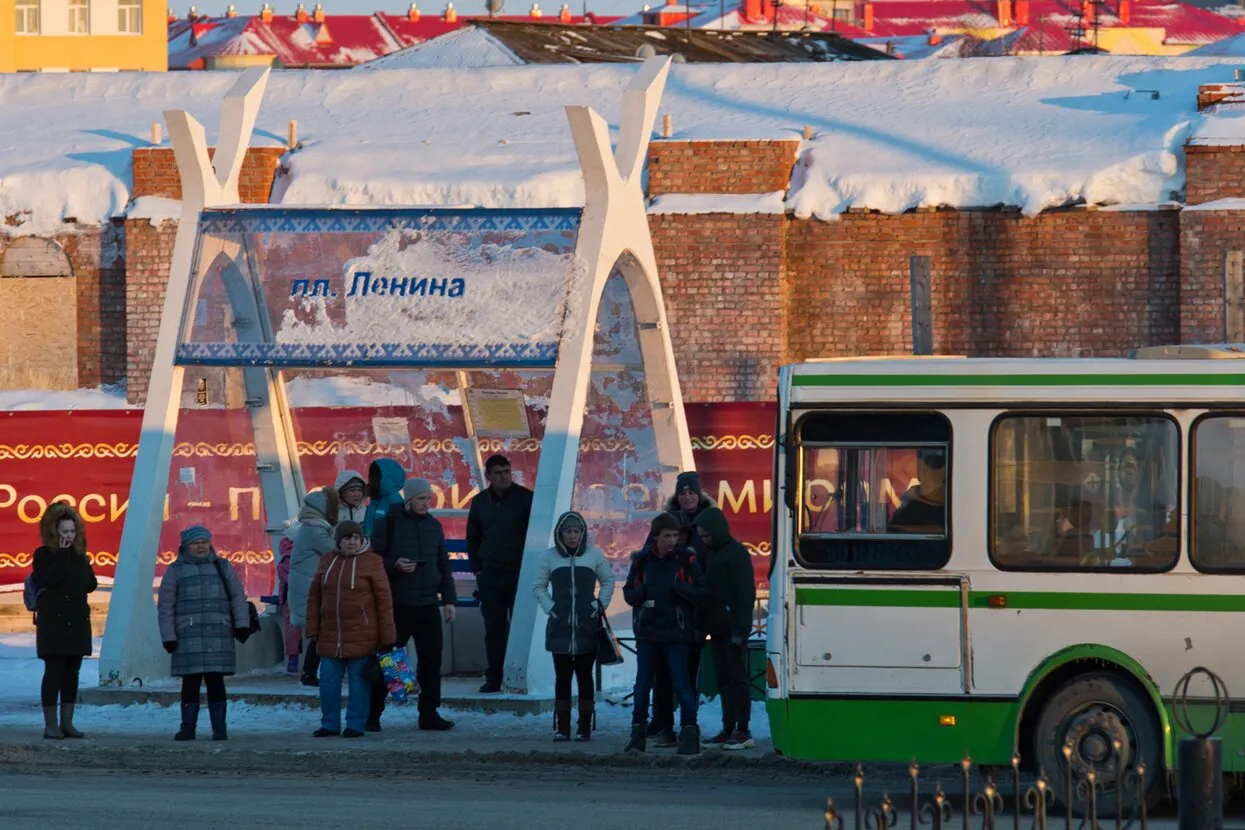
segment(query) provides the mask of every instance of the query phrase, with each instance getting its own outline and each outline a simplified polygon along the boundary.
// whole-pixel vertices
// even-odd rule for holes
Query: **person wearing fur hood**
[[[44,662],[41,696],[44,719],[44,738],[53,739],[84,737],[73,725],[79,674],[83,658],[92,655],[92,633],[88,595],[97,589],[97,581],[86,553],[86,539],[82,519],[74,508],[62,501],[49,506],[40,520],[41,546],[34,551],[32,580],[37,596],[36,625],[36,648],[38,657]]]
[[[339,515],[339,501],[337,491],[331,488],[319,488],[306,495],[297,518],[297,528],[294,534],[288,585],[288,594],[291,625],[305,627],[307,606],[311,585],[322,557],[335,549],[334,531]],[[316,649],[308,641],[302,673],[302,685],[316,686],[319,661]]]
[[[602,628],[602,617],[609,605],[615,589],[615,579],[612,568],[602,551],[590,544],[586,522],[578,512],[565,512],[556,522],[554,536],[555,545],[544,552],[538,564],[537,575],[532,590],[539,607],[548,615],[546,630],[546,649],[551,652],[555,670],[555,741],[570,741],[572,675],[577,680],[579,705],[576,741],[590,740],[594,709],[595,693],[593,671],[598,635]]]

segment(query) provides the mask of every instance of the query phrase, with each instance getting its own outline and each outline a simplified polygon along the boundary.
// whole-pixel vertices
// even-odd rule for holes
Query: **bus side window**
[[[1192,524],[1190,560],[1196,569],[1211,572],[1245,572],[1245,418],[1238,416],[1206,416],[1195,422],[1192,436],[1193,454],[1191,461],[1191,477],[1194,483],[1190,515]]]

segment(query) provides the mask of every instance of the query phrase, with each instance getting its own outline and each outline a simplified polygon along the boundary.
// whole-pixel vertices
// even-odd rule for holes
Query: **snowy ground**
[[[38,697],[43,666],[35,655],[34,634],[0,635],[0,733],[36,733],[43,727]],[[97,738],[112,735],[163,737],[176,730],[177,716],[169,707],[153,703],[137,705],[82,706],[74,724]],[[307,705],[256,705],[232,702],[228,716],[231,737],[295,734],[301,737],[318,727],[318,709]],[[546,739],[551,725],[547,716],[525,716],[464,711],[445,712],[457,723],[453,735],[460,739],[513,739],[523,737]],[[313,699],[315,693],[294,684],[277,670],[235,679],[251,693],[294,693]],[[598,706],[598,731],[620,737],[626,734],[631,714],[630,706],[606,703]],[[416,729],[417,714],[412,706],[394,706],[387,709],[384,720],[387,728],[404,732]],[[706,732],[715,731],[722,715],[718,698],[702,703],[700,718]],[[753,732],[758,741],[769,737],[769,727],[762,702],[753,702]],[[98,659],[84,660],[80,678],[82,689],[98,686]],[[457,690],[478,686],[479,678],[448,680],[444,694],[449,697]],[[463,749],[480,751],[479,744],[460,744]],[[148,688],[176,688],[171,681]],[[96,639],[94,652],[98,655],[100,640]],[[601,750],[608,747],[603,744],[592,744]],[[607,682],[607,688],[619,685]]]

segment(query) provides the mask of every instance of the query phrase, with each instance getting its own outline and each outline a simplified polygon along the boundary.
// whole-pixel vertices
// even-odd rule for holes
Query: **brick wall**
[[[132,196],[136,198],[143,196],[156,196],[173,199],[181,199],[181,186],[173,149],[164,147],[134,149],[132,159],[134,185]],[[284,149],[279,147],[250,147],[247,152],[240,175],[239,184],[239,194],[243,203],[263,204],[269,201],[273,183]],[[209,157],[214,156],[215,148],[209,148]]]
[[[126,222],[126,265],[125,304],[128,335],[127,362],[128,396],[131,403],[145,402],[153,354],[159,329],[177,227],[177,222],[165,221],[156,226],[144,219],[133,219]]]
[[[771,400],[778,366],[786,360],[786,338],[782,321],[787,318],[787,286],[783,261],[787,220],[781,215],[710,214],[706,215],[651,215],[649,219],[684,399],[697,402]]]
[[[1224,198],[1245,198],[1245,145],[1224,146],[1206,145],[1185,145],[1186,186],[1185,204],[1194,205]]]
[[[78,233],[58,235],[57,240],[64,249],[73,269],[77,290],[78,348],[78,386],[89,387],[119,382],[126,377],[126,306],[125,297],[126,265],[125,254],[126,240],[124,222],[113,222],[100,228],[80,228]]]
[[[1180,341],[1187,343],[1223,342],[1226,337],[1224,312],[1225,260],[1227,252],[1245,250],[1245,211],[1207,211],[1193,210],[1180,213],[1182,310]]]
[[[767,193],[787,189],[799,145],[798,141],[683,141],[659,140],[651,143],[648,156],[648,194],[652,196],[674,193],[731,194]]]

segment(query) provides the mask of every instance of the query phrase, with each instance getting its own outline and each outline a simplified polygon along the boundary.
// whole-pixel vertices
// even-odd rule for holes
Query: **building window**
[[[996,421],[991,438],[990,531],[991,558],[999,569],[1030,571],[1070,571],[1098,569],[1160,571],[1173,567],[1179,555],[1179,502],[1180,434],[1176,422],[1163,415],[1103,414],[1028,414],[1003,416]]]
[[[142,0],[118,0],[118,32],[125,34],[142,34]]]
[[[38,0],[16,0],[16,34],[37,35],[40,31],[40,23],[39,4]]]
[[[90,29],[89,20],[89,0],[69,0],[68,11],[68,33],[73,34],[89,34]]]
[[[798,515],[798,557],[807,567],[831,569],[941,569],[950,558],[949,521],[950,426],[944,417],[936,413],[818,413],[807,414],[798,424],[801,478]]]

